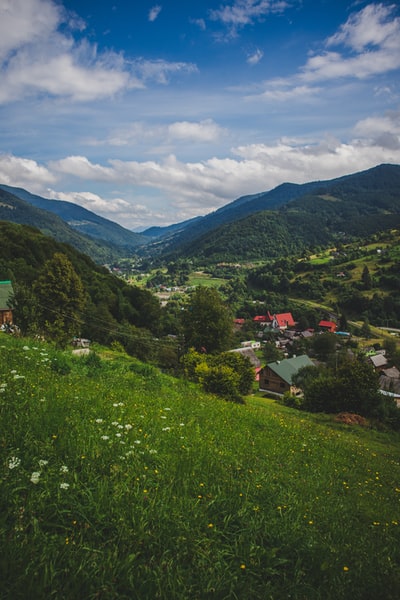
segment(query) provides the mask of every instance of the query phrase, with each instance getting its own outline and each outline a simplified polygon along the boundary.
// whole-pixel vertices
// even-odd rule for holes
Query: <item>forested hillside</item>
[[[276,190],[247,199],[240,199],[201,221],[174,238],[168,238],[165,242],[164,251],[172,258],[183,257],[202,262],[236,261],[274,258],[313,249],[333,243],[347,241],[400,225],[400,165],[380,165],[374,169],[326,182],[315,182],[301,186],[282,186],[286,194],[278,195]],[[272,205],[274,200],[281,205],[273,210],[261,210],[261,206]],[[161,241],[156,251],[164,248]]]
[[[159,303],[150,292],[128,284],[116,277],[68,244],[64,244],[44,235],[35,228],[7,222],[0,222],[0,280],[11,280],[14,285],[20,308],[16,312],[16,322],[29,330],[30,322],[35,323],[35,299],[31,293],[31,288],[41,275],[46,274],[46,264],[57,254],[62,254],[67,258],[77,276],[81,279],[87,300],[82,316],[80,325],[75,333],[105,343],[116,339],[133,336],[135,327],[152,329],[158,324],[159,310]]]
[[[103,264],[110,261],[114,258],[126,255],[128,249],[119,247],[110,241],[97,239],[91,237],[85,233],[80,233],[73,228],[59,216],[50,211],[39,208],[20,198],[0,187],[0,220],[21,224],[30,225],[37,228],[46,235],[50,236],[59,242],[63,242],[71,245],[81,252],[85,253],[98,263]]]
[[[95,238],[109,244],[124,248],[125,252],[132,251],[139,246],[147,242],[145,237],[137,233],[135,233],[78,205],[71,202],[48,199],[33,194],[23,189],[4,185],[0,185],[0,189],[4,190],[36,207],[57,215],[73,229],[79,233]]]

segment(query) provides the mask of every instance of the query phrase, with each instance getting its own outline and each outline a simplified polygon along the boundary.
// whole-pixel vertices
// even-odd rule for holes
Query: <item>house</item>
[[[235,352],[240,354],[248,359],[253,367],[257,370],[261,365],[261,363],[259,359],[255,353],[254,349],[250,347],[241,347],[243,348],[238,348],[228,351],[231,352]]]
[[[286,313],[282,313],[271,315],[269,310],[267,314],[268,321],[273,329],[287,329],[288,327],[292,327],[296,324],[291,313],[290,312]]]
[[[11,324],[13,322],[13,318],[11,302],[12,297],[14,293],[11,281],[7,280],[5,281],[0,281],[0,325],[7,323]]]
[[[293,385],[292,380],[293,376],[302,368],[306,366],[314,366],[314,364],[307,355],[302,355],[300,356],[269,363],[264,367],[261,370],[259,374],[259,387],[260,391],[266,391],[281,395],[288,392],[297,396],[301,391]]]
[[[369,356],[368,359],[372,364],[376,370],[381,370],[388,364],[388,360],[387,359],[384,355],[379,353],[372,356]]]
[[[337,324],[332,321],[325,320],[321,320],[318,325],[320,329],[321,329],[325,332],[328,332],[335,333],[337,329]]]

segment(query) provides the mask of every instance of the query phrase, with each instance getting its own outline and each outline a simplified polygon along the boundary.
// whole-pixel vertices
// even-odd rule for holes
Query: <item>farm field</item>
[[[400,594],[400,433],[336,424],[332,417],[297,412],[261,396],[248,397],[245,405],[232,404],[205,394],[193,384],[164,375],[159,370],[116,352],[103,355],[101,350],[79,358],[37,341],[0,335],[0,539],[2,550],[0,561],[1,600],[30,599],[151,599],[328,600],[396,600]]]

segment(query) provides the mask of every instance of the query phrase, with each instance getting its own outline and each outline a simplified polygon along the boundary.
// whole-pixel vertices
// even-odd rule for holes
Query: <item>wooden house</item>
[[[295,396],[302,392],[292,384],[292,377],[303,367],[308,366],[314,366],[314,364],[307,355],[303,355],[270,363],[269,363],[259,371],[259,387],[260,391],[266,391],[281,395],[288,391]]]
[[[11,281],[7,280],[5,281],[0,281],[0,326],[6,323],[13,324],[13,318],[11,302],[12,297],[14,293]]]

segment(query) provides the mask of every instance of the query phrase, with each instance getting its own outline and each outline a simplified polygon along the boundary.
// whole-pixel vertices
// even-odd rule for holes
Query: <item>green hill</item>
[[[397,600],[400,590],[399,435],[335,423],[332,418],[296,412],[264,399],[251,398],[246,405],[231,404],[201,393],[194,384],[177,380],[121,354],[94,354],[82,358],[59,352],[40,342],[0,335],[0,465],[1,600],[62,598],[68,600],[87,598],[154,600],[178,600],[215,598],[321,600]]]
[[[80,252],[70,245],[59,242],[41,232],[36,228],[4,221],[0,221],[0,280],[11,280],[16,288],[29,289],[37,278],[46,261],[52,258],[55,253],[61,253],[67,256],[77,274],[82,280],[88,299],[83,317],[82,336],[105,343],[124,336],[129,336],[129,328],[133,326],[151,330],[158,324],[159,310],[159,302],[150,292],[128,284],[121,279],[114,276],[105,268],[98,265],[88,256]],[[23,316],[23,305],[19,317]]]
[[[146,238],[139,234],[133,232],[78,205],[71,202],[48,199],[33,194],[23,189],[4,185],[0,185],[0,189],[4,190],[36,207],[57,215],[75,231],[95,239],[107,244],[112,244],[117,247],[124,250],[125,254],[131,252],[139,246],[147,242]]]
[[[44,234],[51,237],[60,242],[69,244],[81,252],[86,254],[98,263],[103,264],[113,260],[114,258],[126,255],[126,248],[121,249],[114,244],[110,242],[93,238],[85,234],[80,233],[71,227],[59,216],[47,210],[43,210],[20,198],[0,187],[0,220],[20,224],[29,225],[37,228]]]
[[[400,226],[400,165],[381,165],[367,171],[324,182],[313,182],[299,186],[287,184],[267,193],[241,199],[206,217],[176,235],[159,241],[153,249],[159,252],[163,250],[163,259],[182,257],[189,258],[201,264],[208,264],[223,261],[264,260],[311,250],[317,246],[325,247],[329,244],[351,240],[357,237],[364,237],[376,232]]]

